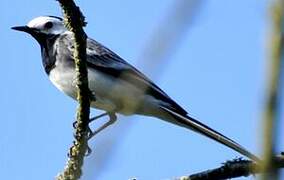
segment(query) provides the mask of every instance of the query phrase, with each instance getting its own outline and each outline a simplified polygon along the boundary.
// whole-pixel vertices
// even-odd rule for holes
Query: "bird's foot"
[[[97,129],[94,131],[93,131],[89,128],[88,136],[88,140],[90,140],[92,138],[100,132],[105,129],[109,126],[113,124],[117,119],[117,115],[116,117],[115,113],[109,112],[102,114],[93,118],[91,118],[89,123],[90,123],[95,120],[106,115],[110,116],[109,117],[109,120]]]
[[[86,134],[87,136],[87,140],[89,140],[99,133],[100,132],[112,124],[117,120],[117,118],[115,114],[115,113],[110,112],[106,112],[106,113],[101,114],[97,116],[93,117],[89,119],[88,126]],[[102,117],[106,116],[107,115],[109,116],[109,120],[97,129],[94,131],[93,132],[89,125],[94,121]],[[87,144],[87,151],[85,156],[87,156],[91,154],[92,150]],[[77,128],[77,121],[73,122],[73,127],[76,128]],[[69,153],[71,153],[70,151]]]

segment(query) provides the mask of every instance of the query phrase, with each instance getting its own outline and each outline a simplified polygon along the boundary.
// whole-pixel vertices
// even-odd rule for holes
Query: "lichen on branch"
[[[76,71],[77,93],[77,99],[79,104],[76,115],[76,125],[73,145],[70,149],[69,156],[66,166],[63,172],[58,175],[57,179],[60,180],[76,180],[80,178],[82,174],[82,168],[84,160],[84,157],[88,149],[87,139],[88,131],[88,125],[90,110],[90,91],[88,85],[88,78],[86,62],[86,41],[87,37],[83,29],[86,24],[85,19],[78,6],[77,7],[73,0],[58,0],[59,3],[63,11],[64,17],[64,23],[67,29],[73,33],[74,37],[74,58]]]

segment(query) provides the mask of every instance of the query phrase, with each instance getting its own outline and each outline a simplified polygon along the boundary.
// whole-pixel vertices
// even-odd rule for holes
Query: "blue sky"
[[[89,22],[85,30],[89,36],[101,42],[154,79],[155,82],[192,115],[211,127],[232,138],[251,151],[259,154],[262,140],[261,128],[262,112],[265,94],[265,83],[267,79],[267,60],[268,11],[267,1],[262,0],[216,1],[204,1],[196,14],[194,21],[182,36],[180,43],[167,61],[155,67],[155,73],[151,74],[143,64],[148,60],[141,58],[141,53],[158,27],[165,19],[176,1],[172,0],[153,0],[135,1],[127,0],[121,1],[106,0],[102,1],[77,1]],[[43,70],[39,45],[28,35],[10,30],[10,26],[23,25],[33,18],[42,15],[54,15],[61,16],[61,11],[56,1],[12,1],[4,0],[1,4],[0,19],[2,24],[0,30],[2,55],[2,68],[0,74],[2,84],[1,93],[0,159],[1,179],[43,179],[52,179],[65,165],[67,151],[72,142],[72,123],[75,118],[76,103],[56,89],[49,81]],[[211,140],[190,131],[163,122],[158,119],[138,116],[126,117],[120,116],[118,123],[100,134],[90,143],[94,153],[86,158],[83,179],[128,179],[134,177],[143,180],[162,180],[189,174],[218,166],[223,162],[241,155]],[[92,110],[93,116],[100,111]],[[284,147],[283,140],[279,147]]]

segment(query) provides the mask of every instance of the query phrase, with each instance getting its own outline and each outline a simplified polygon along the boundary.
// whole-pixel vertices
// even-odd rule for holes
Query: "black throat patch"
[[[56,51],[54,51],[54,44],[59,35],[51,35],[41,34],[38,41],[41,47],[42,62],[46,73],[49,75],[50,71],[55,67],[56,57]]]

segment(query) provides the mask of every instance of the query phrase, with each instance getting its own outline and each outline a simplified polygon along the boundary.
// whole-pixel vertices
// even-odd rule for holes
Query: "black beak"
[[[26,33],[31,33],[32,32],[32,28],[31,28],[27,26],[14,26],[16,27],[12,27],[11,29],[19,31],[28,32]]]
[[[41,45],[43,45],[49,37],[48,34],[42,33],[37,29],[36,28],[32,28],[27,26],[14,26],[16,27],[11,27],[11,29],[18,31],[20,31],[25,32],[29,34],[37,40],[40,44]]]

